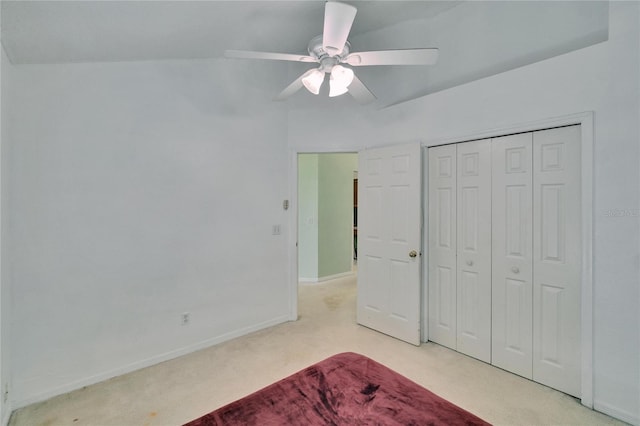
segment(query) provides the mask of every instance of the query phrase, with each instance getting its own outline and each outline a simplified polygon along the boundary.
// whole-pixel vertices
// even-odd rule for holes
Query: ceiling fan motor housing
[[[308,48],[309,55],[315,58],[321,65],[320,69],[326,72],[330,72],[332,67],[340,63],[350,53],[350,44],[347,40],[342,50],[339,54],[332,56],[323,47],[323,35],[315,36],[309,43]]]

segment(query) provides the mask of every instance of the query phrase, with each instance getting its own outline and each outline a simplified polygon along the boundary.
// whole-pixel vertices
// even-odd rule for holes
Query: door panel
[[[581,257],[580,164],[580,126],[572,126],[535,132],[533,136],[533,171],[534,204],[533,223],[534,231],[533,272],[533,380],[578,397],[581,391],[580,286]]]
[[[456,338],[457,323],[456,302],[457,292],[456,279],[456,242],[456,168],[457,162],[455,145],[445,145],[428,149],[429,164],[428,171],[428,194],[429,198],[428,233],[428,299],[429,308],[428,312],[429,336],[430,340],[453,349],[457,349]]]
[[[474,305],[479,296],[479,284],[480,278],[478,272],[462,271],[458,276],[458,286],[461,296],[458,308],[458,328],[459,334],[469,338],[476,339],[480,338],[477,328],[477,309]]]
[[[366,150],[359,153],[359,191],[358,246],[359,254],[357,312],[357,320],[360,324],[416,345],[420,345],[420,256],[410,257],[410,251],[415,250],[418,254],[421,250],[421,165],[420,144],[412,144]]]
[[[458,351],[486,362],[491,362],[491,144],[491,140],[484,140],[461,143],[457,145],[457,236],[457,328],[456,343]]]
[[[532,204],[533,200],[532,189],[532,132],[492,139],[492,233],[492,364],[530,379],[532,378],[532,352],[533,334],[532,315],[533,299],[532,280],[533,270],[532,265],[533,233]]]

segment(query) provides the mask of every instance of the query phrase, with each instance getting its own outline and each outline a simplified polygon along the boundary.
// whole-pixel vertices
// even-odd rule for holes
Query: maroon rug
[[[490,425],[485,421],[447,401],[386,367],[362,355],[348,352],[333,356],[247,396],[190,422],[184,426],[235,425],[428,425]]]

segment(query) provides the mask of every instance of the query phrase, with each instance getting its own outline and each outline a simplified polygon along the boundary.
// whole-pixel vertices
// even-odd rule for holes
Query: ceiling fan
[[[309,42],[308,49],[309,55],[232,50],[225,51],[225,57],[230,58],[280,60],[297,62],[320,63],[319,67],[306,71],[282,91],[275,99],[284,100],[304,87],[312,93],[317,95],[325,79],[325,74],[330,74],[329,97],[338,96],[348,92],[361,104],[369,103],[376,99],[373,94],[354,73],[352,69],[343,65],[344,63],[353,67],[381,65],[432,65],[438,60],[438,48],[425,48],[356,52],[350,52],[351,46],[347,39],[353,23],[357,10],[354,6],[329,0],[325,5],[325,13],[323,34],[315,37]]]

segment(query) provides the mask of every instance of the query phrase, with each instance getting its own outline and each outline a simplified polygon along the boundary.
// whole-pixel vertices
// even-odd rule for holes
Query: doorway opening
[[[318,283],[355,273],[355,262],[357,254],[357,176],[358,158],[356,153],[299,153],[297,158],[298,174],[298,221],[298,281],[305,283]]]
[[[342,303],[353,303],[355,311],[355,296],[357,265],[357,180],[358,153],[298,153],[296,158],[297,178],[297,275],[299,316],[303,317],[316,310],[326,308],[332,310]],[[318,292],[322,292],[326,307],[311,307],[305,300],[305,295],[309,296]]]

